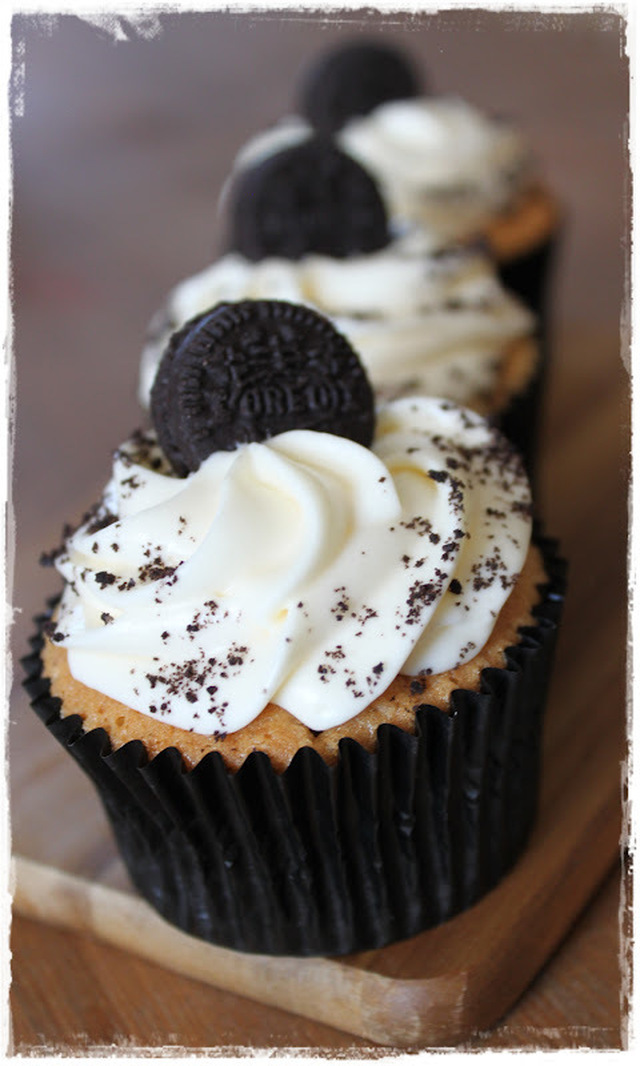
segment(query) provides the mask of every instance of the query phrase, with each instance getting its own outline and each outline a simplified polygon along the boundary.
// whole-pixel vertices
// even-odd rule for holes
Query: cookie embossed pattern
[[[155,432],[163,438],[173,398],[179,409],[167,453],[148,431],[117,452],[113,475],[96,510],[54,556],[66,584],[52,620],[42,620],[41,651],[28,684],[38,713],[98,787],[133,883],[165,918],[189,932],[227,947],[273,954],[339,954],[375,947],[431,927],[471,905],[503,877],[524,849],[536,812],[541,722],[562,596],[562,569],[551,543],[531,533],[531,498],[521,461],[507,441],[480,416],[444,401],[406,398],[378,409],[371,447],[345,435],[339,411],[315,430],[316,405],[285,412],[286,425],[275,424],[272,400],[253,406],[252,439],[229,447],[229,435],[246,433],[246,404],[234,405],[237,424],[215,439],[217,419],[195,422],[192,450],[188,385],[195,361],[216,360],[216,345],[232,365],[243,350],[246,324],[260,325],[244,355],[260,368],[277,347],[276,364],[290,365],[297,396],[317,396],[315,372],[298,377],[316,313],[267,301],[214,308],[167,353],[173,381],[154,406]],[[350,395],[363,403],[352,421],[373,427],[371,394],[354,352],[330,324],[322,321],[323,352],[347,360]]]
[[[301,426],[347,436],[368,447],[373,435],[373,394],[366,375],[349,344],[321,317],[310,310],[275,301],[245,301],[203,313],[173,335],[157,373],[151,395],[151,410],[161,445],[180,475],[197,468],[212,451],[233,449],[238,444],[261,439]]]

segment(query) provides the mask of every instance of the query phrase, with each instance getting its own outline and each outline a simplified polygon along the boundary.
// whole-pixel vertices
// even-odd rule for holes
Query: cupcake
[[[351,346],[326,319],[304,306],[264,300],[222,304],[193,320],[174,336],[161,363],[152,394],[153,429],[139,431],[115,453],[113,473],[97,505],[52,557],[65,582],[59,601],[40,622],[26,681],[36,713],[95,782],[134,884],[162,915],[191,934],[240,950],[278,954],[346,953],[376,947],[435,925],[474,903],[504,876],[524,847],[535,816],[542,716],[562,595],[562,569],[551,543],[532,533],[530,493],[521,461],[505,438],[476,413],[437,398],[403,398],[375,408],[369,383]]]
[[[490,259],[482,250],[458,247],[434,249],[423,230],[392,238],[384,204],[370,175],[323,137],[315,137],[277,153],[240,173],[227,192],[227,252],[205,269],[176,286],[151,323],[141,361],[139,399],[146,409],[157,368],[171,334],[189,319],[222,301],[263,298],[305,303],[329,318],[357,349],[379,400],[423,393],[451,399],[491,418],[516,443],[532,466],[535,447],[541,357],[535,315],[502,287]]]
[[[543,317],[548,274],[559,225],[558,205],[542,179],[530,148],[514,124],[488,115],[461,97],[430,93],[406,56],[390,46],[370,41],[353,41],[324,53],[309,68],[297,89],[296,113],[250,141],[237,158],[237,167],[306,138],[313,130],[335,138],[339,145],[367,168],[380,185],[396,233],[416,225],[427,230],[434,244],[483,241],[497,263],[503,283]]]

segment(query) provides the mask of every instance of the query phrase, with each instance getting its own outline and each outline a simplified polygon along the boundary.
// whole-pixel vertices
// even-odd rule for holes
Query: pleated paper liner
[[[539,432],[546,377],[546,367],[541,348],[542,339],[538,331],[536,339],[540,352],[537,365],[533,374],[522,391],[513,394],[504,408],[491,416],[489,420],[512,442],[522,457],[531,483],[535,485],[536,480],[539,440]]]
[[[496,262],[495,266],[502,284],[509,291],[520,298],[535,312],[537,320],[535,339],[538,349],[538,363],[534,373],[524,390],[512,396],[506,408],[492,416],[492,420],[516,447],[522,456],[531,481],[535,485],[536,480],[540,425],[551,356],[550,313],[550,292],[551,278],[559,237],[556,232],[544,242],[525,254],[503,262]]]
[[[542,327],[542,336],[546,339],[548,332],[548,320],[553,270],[560,238],[559,232],[555,232],[546,239],[528,251],[507,260],[497,260],[496,266],[500,280],[507,290],[517,296],[537,315]]]
[[[338,762],[330,768],[312,748],[301,749],[285,772],[277,774],[264,753],[252,753],[236,774],[227,771],[218,753],[208,753],[194,769],[186,770],[174,747],[149,760],[141,741],[134,740],[114,752],[103,728],[84,733],[80,716],[62,717],[41,665],[42,628],[50,613],[39,618],[32,654],[23,660],[28,676],[25,685],[37,714],[93,781],[102,800],[133,885],[169,921],[192,935],[233,949],[264,954],[345,954],[375,948],[439,924],[475,902],[500,880],[521,854],[536,816],[542,720],[564,590],[564,565],[552,540],[539,538],[549,577],[536,613],[536,624],[522,629],[519,644],[507,650],[507,668],[483,670],[480,692],[454,691],[450,714],[428,705],[417,706],[415,735],[386,724],[379,728],[377,750],[371,754],[351,739],[341,741]]]

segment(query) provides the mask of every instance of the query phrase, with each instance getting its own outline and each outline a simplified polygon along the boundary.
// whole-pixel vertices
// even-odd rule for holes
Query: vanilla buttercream
[[[501,286],[491,261],[480,252],[458,249],[434,253],[424,236],[415,232],[375,253],[340,260],[311,254],[295,262],[273,257],[254,263],[232,252],[174,288],[161,312],[152,321],[140,364],[139,400],[147,408],[156,370],[172,333],[190,319],[223,301],[269,298],[304,303],[330,318],[356,349],[375,390],[384,400],[421,391],[469,405],[476,395],[492,395],[500,375],[501,361],[510,343],[533,334],[535,317]]]
[[[168,471],[151,437],[137,437],[116,452],[112,476],[96,510],[66,542],[56,563],[66,583],[51,639],[67,648],[70,671],[77,680],[147,715],[206,735],[233,732],[257,716],[269,702],[277,703],[314,730],[346,722],[381,694],[398,673],[439,673],[469,659],[483,646],[522,566],[530,540],[530,492],[519,460],[505,440],[480,417],[441,399],[407,398],[382,407],[372,450],[335,436],[300,429],[208,457],[196,472],[181,480]]]

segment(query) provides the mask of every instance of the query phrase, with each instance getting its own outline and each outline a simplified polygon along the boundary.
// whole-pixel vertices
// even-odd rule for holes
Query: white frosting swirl
[[[461,98],[432,97],[388,102],[363,117],[347,124],[336,138],[341,147],[359,161],[376,179],[387,202],[390,214],[397,222],[420,223],[443,241],[466,239],[483,230],[488,220],[507,205],[528,173],[529,153],[519,133],[510,125],[490,119]]]
[[[271,700],[315,730],[348,721],[380,694],[398,673],[440,672],[472,657],[484,644],[522,566],[530,538],[530,494],[522,469],[509,446],[477,415],[438,399],[400,399],[380,410],[373,450],[336,436],[300,430],[209,456],[196,472],[180,480],[158,464],[158,451],[149,439],[138,438],[116,452],[112,477],[96,512],[68,540],[56,563],[66,582],[53,639],[67,648],[73,677],[143,713],[202,734],[234,732],[256,717]]]
[[[225,300],[269,298],[307,304],[329,318],[353,344],[377,392],[385,398],[421,392],[468,404],[474,396],[493,393],[504,352],[512,341],[533,332],[535,318],[523,305],[503,289],[487,256],[461,249],[430,255],[423,239],[414,233],[376,253],[339,260],[313,254],[295,262],[273,257],[254,263],[236,254],[228,254],[198,274],[182,282],[171,292],[165,307],[152,322],[140,365],[139,400],[147,408],[156,370],[172,332],[194,316]]]

